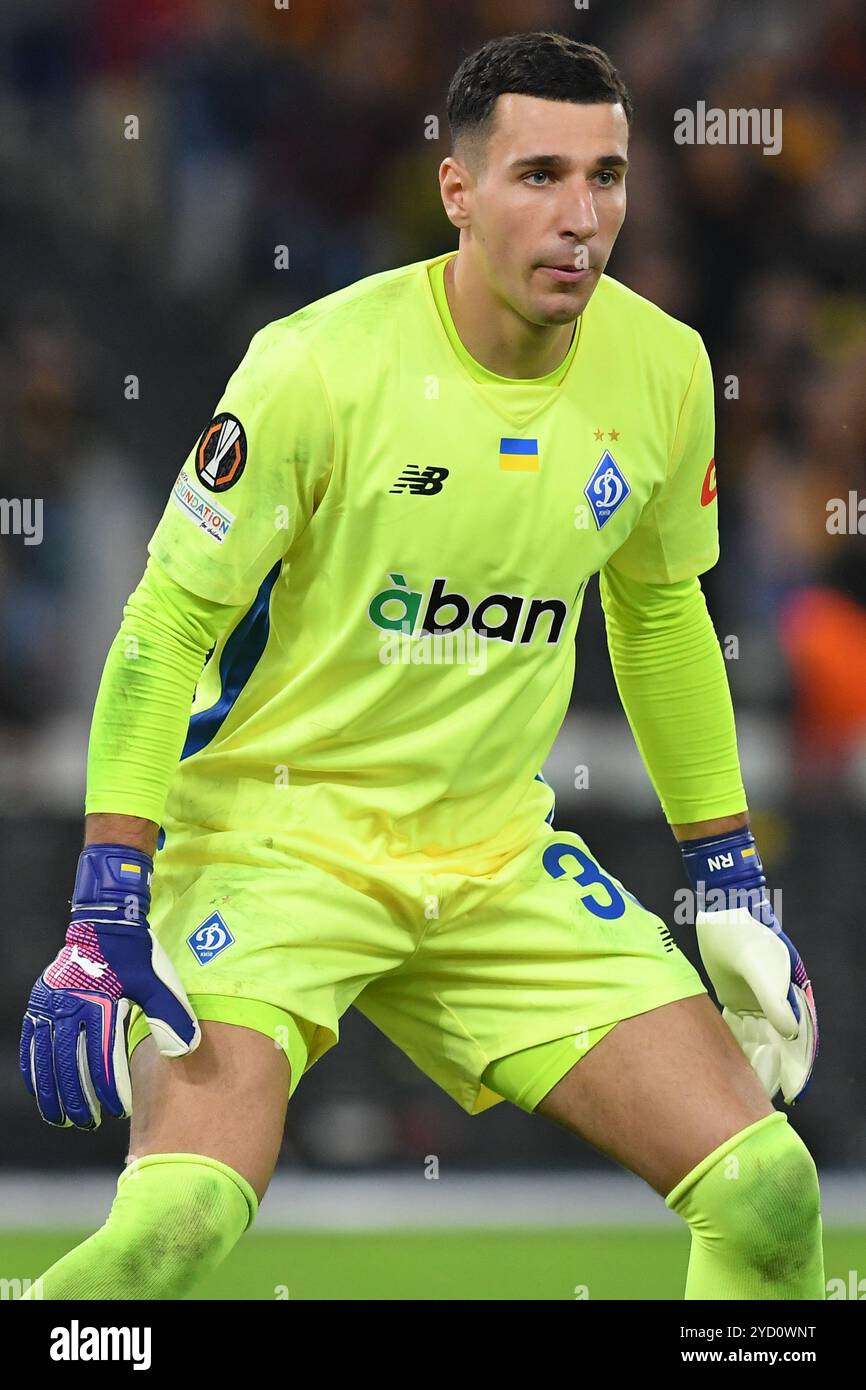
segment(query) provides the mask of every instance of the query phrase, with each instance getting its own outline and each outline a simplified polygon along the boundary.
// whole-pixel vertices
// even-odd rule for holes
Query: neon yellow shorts
[[[491,873],[477,876],[344,859],[330,864],[281,854],[270,842],[233,832],[213,832],[175,823],[155,862],[151,926],[173,960],[199,1019],[236,1023],[267,1034],[286,1053],[291,1069],[290,1095],[305,1072],[339,1039],[339,1019],[352,1004],[469,1113],[476,1114],[505,1098],[529,1112],[583,1055],[618,1022],[681,998],[706,993],[698,974],[672,940],[664,923],[640,905],[618,880],[601,869],[580,836],[542,824],[534,843]],[[132,1009],[128,1042],[129,1053],[150,1031],[139,1008]]]

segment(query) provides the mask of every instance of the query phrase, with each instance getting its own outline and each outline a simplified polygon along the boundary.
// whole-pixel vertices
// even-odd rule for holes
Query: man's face
[[[442,189],[449,218],[464,232],[474,269],[483,276],[492,290],[526,320],[543,326],[572,322],[586,306],[605,267],[625,216],[628,122],[619,103],[576,104],[508,93],[497,99],[492,128],[478,168],[470,146],[468,166],[455,156],[442,167]],[[453,165],[450,176],[444,172],[450,161]]]

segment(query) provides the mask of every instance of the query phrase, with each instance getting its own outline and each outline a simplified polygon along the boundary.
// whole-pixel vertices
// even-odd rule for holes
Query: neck
[[[446,263],[444,275],[445,292],[454,324],[463,345],[473,358],[488,370],[504,377],[523,379],[545,376],[561,364],[569,351],[575,330],[574,322],[557,325],[537,325],[524,319],[502,300],[496,297],[481,276],[476,273],[465,253],[459,254]]]

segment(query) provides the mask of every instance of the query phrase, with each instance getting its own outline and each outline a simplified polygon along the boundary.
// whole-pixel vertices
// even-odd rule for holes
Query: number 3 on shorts
[[[574,881],[582,888],[588,889],[597,885],[601,887],[611,900],[606,903],[590,892],[581,893],[582,902],[589,911],[598,917],[609,920],[619,918],[625,912],[625,902],[619,890],[585,851],[569,843],[563,842],[553,842],[544,849],[542,859],[543,867],[552,878],[560,878],[568,872],[563,866],[561,860],[567,857],[577,860],[581,867],[581,872],[570,874]]]

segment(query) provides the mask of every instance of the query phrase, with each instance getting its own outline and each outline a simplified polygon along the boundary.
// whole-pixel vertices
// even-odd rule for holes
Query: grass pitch
[[[687,1230],[581,1228],[498,1230],[441,1229],[370,1232],[264,1232],[244,1238],[219,1270],[202,1284],[195,1297],[205,1300],[396,1300],[525,1301],[578,1299],[644,1301],[682,1299],[689,1251]],[[8,1278],[33,1279],[91,1232],[0,1233],[0,1271]],[[825,1277],[849,1281],[849,1270],[866,1270],[866,1228],[837,1228],[825,1231]]]

